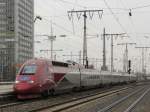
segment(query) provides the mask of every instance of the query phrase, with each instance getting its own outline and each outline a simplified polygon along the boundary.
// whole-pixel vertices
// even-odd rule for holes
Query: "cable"
[[[63,0],[58,0],[61,2],[73,5],[75,4],[72,2],[67,1]],[[81,8],[85,8],[86,6],[81,5],[77,4],[75,5]],[[55,0],[55,1],[56,1],[57,0]]]
[[[81,37],[81,35],[77,34],[73,34],[75,33],[71,31],[62,26],[59,25],[53,22],[54,25],[63,30],[69,33],[75,35],[73,36]],[[45,18],[47,18],[48,17],[44,16],[44,19],[42,15],[42,18],[47,21],[51,21]],[[95,31],[97,30],[96,26],[95,28],[93,24],[93,29],[94,27]],[[57,17],[58,17],[58,16],[57,15]],[[91,23],[91,25],[92,25],[92,24]],[[91,28],[91,30],[92,30],[92,29]]]
[[[77,6],[81,8],[95,8],[93,9],[97,8],[99,8],[101,7],[89,7],[82,5],[77,4],[77,0],[75,0],[75,3],[63,0],[56,0],[67,4],[70,4],[74,6]],[[125,8],[126,9],[122,8],[112,8],[110,9],[123,10],[129,10]],[[102,9],[107,9],[109,8],[100,8]],[[55,2],[57,1],[55,0],[54,0]]]
[[[60,27],[60,25],[56,26],[64,30],[63,30],[72,34],[72,31],[71,31],[63,27],[63,26]],[[113,10],[114,9],[115,10],[116,9],[116,10],[129,10],[129,9],[123,9],[123,8],[110,8],[110,9],[109,8],[105,8],[105,9],[109,9],[109,10],[112,9]],[[67,16],[67,15],[62,15],[60,16],[58,15],[58,16],[55,16],[56,18],[60,18],[64,16]],[[60,1],[64,1],[64,0],[60,0]],[[117,14],[117,13],[113,13],[113,14]],[[123,14],[123,13],[120,13],[120,14]],[[118,18],[116,17],[117,20]],[[52,17],[54,17],[53,15]],[[81,37],[81,34],[80,37]],[[119,14],[119,13],[118,13]],[[55,25],[55,24],[54,24]],[[76,36],[77,36],[77,35]]]
[[[54,22],[51,23],[54,25],[67,32],[73,34],[73,32],[67,29],[62,26],[59,25]],[[48,19],[44,18],[43,17],[44,20],[49,21]]]
[[[140,6],[132,8],[131,7],[132,10],[135,9],[133,10],[138,9],[148,7],[150,7],[150,5],[146,5],[144,6]]]
[[[68,15],[62,15],[58,16],[52,16],[49,18],[57,18],[66,17]],[[74,23],[73,19],[72,22],[73,34],[75,33]],[[75,0],[74,6],[74,8],[76,3],[77,5],[77,0]],[[49,2],[45,2],[48,4],[49,4]],[[98,29],[96,28],[94,27],[94,29]],[[65,2],[64,0],[61,1]],[[67,4],[68,2],[66,0]],[[41,14],[36,14],[39,15]],[[62,6],[61,4],[60,6]],[[59,1],[60,1],[61,0],[59,0]],[[42,15],[42,17],[43,17],[43,16]],[[46,16],[45,15],[45,17],[46,17]],[[61,27],[61,29],[62,29],[62,28]],[[64,30],[64,29],[63,28],[63,30]],[[65,30],[66,32],[66,29]],[[70,32],[70,31],[69,30],[69,32]]]
[[[128,35],[126,30],[120,22],[116,15],[114,13],[109,6],[106,1],[107,0],[104,0],[104,2],[105,4],[112,14],[116,21],[117,23],[118,21],[118,23],[122,29],[127,35],[128,36],[130,35]]]
[[[53,22],[52,24],[66,31],[67,32],[68,32],[72,34],[72,32],[61,26]],[[93,48],[93,45],[89,44],[87,45],[91,47],[89,48]],[[66,43],[70,45],[68,46],[73,46],[73,44],[69,44],[68,42]],[[76,35],[74,36],[81,37],[80,35]],[[45,18],[43,19],[49,21],[51,21]],[[94,52],[93,50],[91,51],[89,52],[91,52],[95,53]],[[77,41],[80,42],[82,41]],[[76,47],[77,47],[77,46],[76,45]]]
[[[75,3],[66,1],[64,0],[58,0],[64,3],[71,4],[73,5],[73,11],[75,7],[76,6],[78,6],[84,8],[87,6],[84,6],[77,4],[77,0],[75,0]],[[72,18],[72,22],[71,20],[73,28],[73,33],[75,28],[74,27],[74,22]]]
[[[130,29],[133,29],[136,36],[137,36],[137,33],[136,32],[134,23],[131,17],[129,15],[129,19],[133,28]],[[122,4],[124,8],[128,9],[125,4],[124,4],[122,0],[119,1],[122,3]]]
[[[57,24],[53,22],[54,25],[63,30],[70,33],[71,35],[72,33],[72,32],[64,27]],[[76,49],[79,45],[71,43],[67,43],[69,42],[65,43],[70,45],[69,46],[75,46]],[[81,46],[82,44],[81,38],[80,39],[79,41],[78,39],[78,44],[79,42]],[[63,15],[61,16],[56,16],[54,17],[60,18],[63,16],[65,16],[67,15]],[[89,48],[93,48],[93,45],[89,44],[87,45],[91,47]],[[83,37],[81,35],[77,35],[77,34],[75,36],[79,37]],[[42,18],[46,20],[49,21],[51,21],[45,18],[43,18],[43,15]],[[94,55],[94,51],[93,50],[89,52],[93,52]],[[64,46],[65,49],[68,49],[68,47],[67,48]],[[70,47],[73,48],[75,47]],[[51,16],[53,17],[55,16]],[[66,41],[65,40],[65,42],[66,42]]]
[[[77,4],[77,0],[75,0],[75,3],[66,1],[64,0],[58,0],[64,3],[68,3],[73,5],[73,9],[71,10],[74,10],[75,6],[79,5]],[[74,19],[72,17],[71,22],[73,31],[73,35],[75,35],[75,30],[74,23]],[[85,7],[79,6],[83,8]],[[96,28],[95,27],[95,29],[96,29]]]
[[[57,24],[53,22],[52,24],[65,31],[71,34],[72,34],[74,33],[69,30],[65,28],[64,27]],[[50,21],[50,20],[42,17],[42,19],[47,20],[45,21]],[[74,35],[74,36],[79,37],[83,37],[80,35],[76,35],[78,34]],[[72,44],[71,43],[71,45],[72,45]],[[91,44],[91,46],[92,46],[92,45]]]
[[[77,4],[77,1],[76,3],[77,0],[75,0],[75,3],[63,0],[57,0],[58,1],[69,4],[74,5],[72,6],[77,6],[81,8],[100,8],[98,7],[89,7]],[[148,7],[150,7],[150,5],[143,5],[145,6],[140,6],[132,8],[129,9],[138,9]],[[123,10],[130,10],[127,8],[101,8],[104,9],[110,9]],[[122,3],[123,4],[122,0],[120,0]],[[57,1],[55,0],[55,2]],[[75,4],[76,4],[77,5],[75,5]],[[125,5],[124,4],[124,6],[125,6]]]
[[[75,30],[74,23],[74,19],[72,17],[71,23],[72,21],[72,27],[73,33],[75,36]],[[73,9],[74,11],[76,4],[77,6],[77,0],[75,0],[74,7],[73,5]]]

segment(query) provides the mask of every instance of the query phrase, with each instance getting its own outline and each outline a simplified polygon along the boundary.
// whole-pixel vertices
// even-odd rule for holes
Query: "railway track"
[[[135,107],[138,102],[140,102],[140,101],[150,90],[150,88],[146,89],[144,88],[140,88],[142,89],[139,89],[122,98],[118,100],[117,100],[111,104],[105,107],[98,111],[99,112],[131,112],[131,110]]]
[[[73,93],[57,96],[46,98],[48,99],[40,99],[25,101],[13,102],[8,104],[2,105],[0,107],[0,112],[30,112],[41,111],[46,110],[50,108],[55,112],[62,111],[69,108],[72,108],[79,105],[90,102],[99,98],[101,98],[113,95],[113,94],[117,94],[130,89],[133,89],[135,86],[131,85],[127,85],[129,86],[120,86],[109,89],[103,90],[94,90],[90,92],[89,91]],[[137,85],[136,87],[140,87],[140,85]]]
[[[0,94],[0,105],[2,105],[7,104],[16,100],[15,95],[16,94],[11,93],[9,94]]]
[[[0,101],[7,98],[11,98],[15,96],[14,94],[2,94],[4,95],[0,95]]]
[[[39,109],[36,109],[29,112],[33,112],[38,111],[41,112],[75,112],[73,111],[78,112],[80,112],[80,110],[78,111],[76,111],[77,107],[81,107],[81,105],[85,105],[87,103],[95,101],[95,100],[110,96],[117,95],[115,94],[121,93],[127,90],[129,88],[124,88],[122,89],[116,90],[108,92],[101,94],[97,94],[96,96],[96,94],[92,96],[82,97],[84,98],[76,99],[71,101],[65,102],[61,104],[52,105],[48,107],[44,107]],[[98,111],[99,112],[130,112],[133,107],[134,109],[134,107],[145,95],[146,94],[150,91],[150,87],[149,89],[145,89],[145,87],[140,88],[142,87],[139,88],[131,93],[130,93],[126,96],[120,99],[105,107]],[[123,111],[118,110],[114,109],[115,107],[116,106],[129,98],[131,98],[135,95],[136,96],[133,100],[134,102],[127,108]],[[137,99],[137,100],[135,99],[136,97]],[[124,106],[124,104],[121,105]],[[144,94],[143,92],[144,90]],[[137,94],[138,92],[138,96]]]
[[[123,112],[129,112],[139,103],[150,90],[150,88],[148,89],[141,95],[139,95],[141,96],[130,105],[132,106],[130,106]]]
[[[106,94],[104,95],[110,94],[115,91],[121,90],[120,88],[125,87],[122,90],[124,90],[130,87],[130,89],[131,87],[131,85],[128,85],[129,87],[121,86],[115,87],[110,89],[110,87],[108,90],[108,88],[104,90],[105,89],[101,90],[93,90],[89,92],[90,91],[80,92],[68,94],[57,96],[52,97],[45,99],[39,99],[27,101],[23,102],[25,101],[13,102],[8,104],[2,105],[0,107],[0,112],[21,112],[19,111],[24,112],[22,111],[26,112],[30,112],[37,111],[41,109],[46,108],[50,106],[54,106],[66,103],[68,102],[68,103],[72,101],[77,101],[77,100],[86,98],[92,96],[94,97],[97,93],[97,95],[100,94]]]
[[[65,111],[65,110],[79,105],[92,101],[97,99],[100,98],[110,95],[115,94],[119,92],[121,92],[127,89],[130,89],[128,88],[123,88],[121,89],[112,91],[104,93],[99,94],[91,95],[84,97],[83,97],[76,99],[66,102],[61,103],[63,104],[58,104],[54,105],[44,108],[33,110],[29,112],[31,112],[40,111],[44,109],[50,108],[50,111],[55,112]]]

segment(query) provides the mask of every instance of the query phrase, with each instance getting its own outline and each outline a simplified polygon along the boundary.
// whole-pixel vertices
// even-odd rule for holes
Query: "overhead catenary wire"
[[[149,5],[139,6],[132,8],[130,9],[135,9],[133,10],[138,9],[149,7],[150,7],[150,3]]]
[[[101,9],[110,10],[111,9],[112,10],[129,11],[131,9],[132,10],[139,9],[143,8],[150,7],[150,4],[148,5],[139,6],[135,7],[128,8],[124,7],[126,8],[119,7],[121,8],[109,7],[110,8],[106,7],[108,8],[102,7],[101,8]],[[69,4],[73,5],[74,9],[73,7],[74,10],[75,6],[78,7],[80,6],[80,8],[86,8],[84,7],[88,8],[92,8],[95,9],[96,8],[100,8],[98,7],[91,7],[79,5],[77,2],[77,0],[74,1],[76,2],[72,2],[64,0],[54,0],[54,2],[61,1],[62,3]],[[56,15],[50,17],[56,18],[65,17],[68,15],[66,14],[64,15]],[[120,14],[127,14],[124,12],[114,12],[115,15]],[[103,16],[107,15],[111,15],[108,13],[104,13]],[[141,13],[145,12],[148,13],[150,12],[150,11],[142,11]],[[45,0],[46,4],[48,4],[50,3],[46,1],[48,0]],[[65,5],[59,5],[59,7],[63,7]],[[138,13],[138,11],[135,12],[134,10],[134,13]],[[122,0],[120,0],[122,3],[123,4]],[[54,6],[50,4],[52,7]],[[40,6],[42,5],[40,4],[39,4]],[[46,8],[43,6],[42,6],[42,7]],[[38,15],[40,15],[39,13]]]
[[[122,4],[124,7],[124,8],[129,9],[129,19],[131,23],[131,24],[133,27],[135,36],[138,37],[138,32],[137,34],[136,29],[132,16],[132,12],[133,14],[132,10],[141,9],[141,8],[150,7],[150,5],[143,5],[131,8],[127,8],[124,4],[122,0],[120,0]],[[137,13],[135,10],[134,13]],[[139,11],[138,10],[138,12],[139,12]],[[143,11],[142,10],[142,12],[143,12]]]
[[[72,24],[73,34],[75,34],[75,31],[74,22],[72,18]],[[73,5],[73,9],[74,11],[76,4],[77,6],[77,0],[75,0],[74,7]]]
[[[43,15],[39,13],[35,13],[35,15],[41,15],[42,17],[49,18],[60,18],[61,19],[63,17],[68,17],[68,15],[67,14],[59,15],[49,16]],[[143,13],[141,14],[146,13],[150,13],[150,10],[146,10],[148,11],[134,11],[134,13]],[[125,15],[128,13],[124,12],[114,12],[115,15],[122,15],[120,14]],[[108,16],[113,14],[107,13],[103,13],[103,16]],[[129,9],[128,10],[129,12]]]
[[[53,25],[55,25],[58,28],[68,33],[70,33],[72,35],[73,34],[72,31],[69,30],[66,28],[62,26],[57,24],[58,23],[52,22]],[[50,22],[50,19],[48,19],[42,16],[42,19],[47,21]],[[73,44],[66,43],[69,44],[69,46],[73,46]],[[79,36],[81,37],[79,34],[77,37],[79,37]],[[76,35],[75,36],[76,36]]]
[[[137,36],[135,25],[133,21],[131,15],[132,17],[132,13],[130,8],[129,11],[129,19],[133,28],[131,29],[133,29],[136,36]],[[124,8],[129,9],[127,7],[122,0],[120,0],[120,1]]]
[[[94,13],[98,12],[99,15],[100,11],[102,14],[103,10],[78,10],[76,11],[68,11],[68,16],[71,15],[70,17],[72,18],[74,12],[75,13],[76,13],[78,17],[78,14],[83,15],[84,19],[84,32],[83,45],[83,65],[85,65],[85,67],[88,67],[88,62],[87,49],[87,25],[86,27],[87,23],[87,14],[88,12],[90,16],[90,13]]]
[[[106,1],[107,0],[104,0],[104,2],[107,7],[110,11],[116,21],[120,26],[122,29],[127,35],[128,36],[129,36],[126,30],[122,24],[120,22],[118,18],[111,9]]]
[[[58,1],[69,4],[74,5],[75,5],[75,3],[64,0],[57,0]],[[77,6],[81,8],[83,8],[87,7],[76,3],[76,7]],[[55,0],[55,1],[56,1],[56,0]]]
[[[74,5],[81,8],[85,8],[86,7],[86,8],[100,8],[100,7],[88,7],[89,6],[81,5],[76,2],[77,0],[75,0],[75,3],[69,1],[66,1],[66,0],[55,0],[55,3],[56,1],[59,1],[66,4],[71,4],[71,5]],[[132,9],[132,10],[134,9],[135,10],[135,9],[141,9],[142,8],[150,7],[150,4],[147,5],[141,5],[142,6],[132,7],[132,8],[111,8],[113,10],[114,9],[114,10],[129,10],[129,9]],[[101,8],[101,9],[109,9],[109,8]],[[120,0],[122,2],[122,4],[124,4],[122,0]],[[76,4],[75,4],[76,3]],[[125,6],[125,5],[124,5]]]
[[[71,20],[72,27],[73,35],[75,35],[75,25],[73,16],[71,17],[68,16],[70,15],[65,15],[63,16],[67,16],[71,19],[68,20]],[[57,0],[59,1],[63,1],[64,3],[68,3],[73,5],[73,9],[72,10],[76,9],[75,8],[75,6],[79,5],[77,4],[77,0],[75,0],[74,4],[73,2],[69,2],[64,0]],[[78,19],[80,19],[81,15],[78,15]],[[96,27],[92,25],[94,29],[97,29]],[[81,7],[84,8],[86,7]],[[93,30],[93,29],[89,29],[92,30]],[[99,15],[101,14],[97,14]],[[77,36],[79,36],[78,34]],[[56,1],[55,0],[55,2],[56,2]],[[62,6],[62,5],[61,4],[61,6]],[[58,17],[58,16],[57,15],[57,17]],[[101,17],[102,16],[100,16],[100,17]]]
[[[123,12],[123,13],[122,12],[118,13],[115,13],[116,10],[123,10],[128,11],[130,9],[126,8],[128,9],[122,8],[111,8],[114,12],[115,16],[116,14],[127,14]],[[68,28],[63,26],[64,25],[60,25],[66,29],[66,30],[63,29],[58,26],[56,27],[58,27],[64,31],[68,32],[69,29],[70,32],[68,33],[73,34],[71,33],[72,31],[72,30]],[[63,15],[59,16],[60,15],[56,16],[51,16],[54,17],[54,18],[57,17],[58,18],[65,17],[63,16],[67,16],[68,15]],[[106,15],[110,15],[106,13],[105,12],[104,16]],[[104,8],[107,9],[109,8]],[[58,22],[57,24],[59,25]],[[128,34],[130,34],[129,32]],[[70,0],[68,0],[68,1],[69,1]],[[78,6],[77,5],[77,7],[78,7]],[[131,9],[132,9],[132,8],[131,7]],[[134,13],[135,13],[135,12],[134,11]],[[75,34],[75,36],[76,36],[76,35]],[[80,34],[80,36],[81,36],[81,35]]]
[[[73,34],[73,32],[60,25],[59,26],[56,22],[52,22],[52,24],[65,31],[69,33]],[[45,19],[43,20],[50,21],[50,20],[46,18],[42,18]]]
[[[57,18],[66,17],[68,15],[59,15],[61,16],[57,15],[59,16],[51,16],[51,18]],[[73,33],[74,35],[75,32],[74,23],[73,19],[72,21]],[[98,29],[96,27],[92,25],[95,30]],[[40,15],[39,13],[38,15]],[[92,30],[91,28],[90,30]],[[63,0],[63,1],[64,1],[65,0]],[[62,5],[61,4],[61,6],[62,6]],[[78,35],[77,34],[77,36],[78,36]]]
[[[58,28],[66,32],[71,34],[72,36],[73,32],[60,25],[56,24],[58,23],[52,22],[52,24],[56,26]],[[50,23],[50,19],[48,19],[45,17],[43,18],[42,16],[43,20],[49,21]],[[82,37],[82,35],[77,34],[73,35],[77,37]],[[70,45],[68,46],[73,46],[73,44],[66,43]],[[90,43],[90,47],[94,47],[91,45]]]
[[[56,26],[60,29],[62,29],[62,30],[67,32],[71,34],[73,33],[68,29],[63,26],[57,24],[53,22],[55,26]],[[81,38],[81,35],[74,35],[78,37],[80,36]],[[46,19],[49,21],[51,20]],[[40,15],[39,13],[38,15]],[[43,17],[43,16],[42,15],[42,17]],[[55,15],[55,17],[56,17],[56,16]],[[58,16],[57,15],[57,17],[58,17]],[[71,45],[72,47],[72,44]]]
[[[68,15],[57,15],[59,16],[55,15],[57,16],[52,16],[50,17],[57,18],[66,17]],[[135,7],[135,8],[148,7],[150,5],[143,5],[145,6],[141,6]],[[122,9],[122,10],[127,8],[110,8],[113,9],[111,10],[116,9],[121,10]],[[115,15],[118,14],[127,14],[123,12],[121,13],[114,13]],[[104,13],[103,16],[110,15],[108,13]],[[105,8],[103,9],[107,9],[109,8]],[[128,7],[127,10],[129,10]],[[134,9],[134,8],[130,8],[133,9]],[[40,15],[39,13],[38,15]],[[63,0],[63,1],[64,1],[65,0]],[[95,27],[95,29],[96,29],[96,28]]]
[[[90,16],[85,18],[92,20],[94,15],[93,11],[92,13],[93,10],[89,11],[90,10],[85,10],[88,11],[88,15]],[[94,33],[96,31],[98,31],[99,33],[97,26],[95,26],[91,24],[89,24],[93,27],[91,30],[89,27],[86,29],[90,29],[90,31],[92,31],[93,29]],[[82,16],[82,12],[76,11],[75,10],[77,18],[79,20]],[[71,13],[69,14],[68,12],[68,17],[71,22],[72,22],[73,18],[74,20],[74,15]],[[100,18],[98,19],[101,19],[103,14],[103,12],[98,11],[96,15]],[[94,31],[93,28],[94,29],[96,30]],[[74,11],[74,10],[70,10],[73,11]]]

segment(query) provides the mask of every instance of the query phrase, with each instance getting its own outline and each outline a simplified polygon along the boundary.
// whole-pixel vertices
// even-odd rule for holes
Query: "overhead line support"
[[[116,45],[123,45],[121,46],[125,45],[126,46],[125,51],[125,60],[124,60],[123,61],[124,65],[123,66],[124,73],[125,72],[129,71],[128,70],[128,45],[136,45],[136,43],[119,43]],[[125,63],[124,62],[125,61]]]
[[[113,48],[114,44],[113,46],[113,40],[114,36],[120,36],[125,34],[127,33],[115,33],[113,34],[105,34],[105,36],[110,36],[111,38],[111,72],[115,71],[114,70],[113,59]]]
[[[86,33],[87,29],[87,25],[86,27],[87,21],[86,23],[87,19],[87,13],[91,13],[98,12],[98,15],[100,11],[101,12],[103,13],[103,10],[80,10],[76,11],[72,10],[73,11],[67,11],[69,12],[67,13],[72,15],[72,13],[77,13],[78,17],[79,20],[80,16],[79,14],[78,16],[78,13],[83,14],[84,20],[84,34],[83,38],[84,36],[83,41],[83,65],[85,65],[85,68],[88,68],[88,62],[87,49],[87,31]],[[93,16],[93,14],[89,16],[92,16],[91,19]]]

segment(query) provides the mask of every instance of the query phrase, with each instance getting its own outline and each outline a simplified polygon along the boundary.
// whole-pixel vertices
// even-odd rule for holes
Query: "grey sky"
[[[145,6],[150,5],[150,1],[146,0],[35,0],[35,15],[39,15],[44,19],[41,21],[37,21],[35,24],[35,34],[50,34],[50,20],[54,21],[53,22],[54,34],[57,36],[64,34],[68,36],[65,38],[58,37],[54,43],[54,49],[63,49],[63,52],[56,52],[59,60],[63,60],[62,55],[65,54],[69,54],[72,50],[74,54],[78,54],[78,50],[82,50],[83,36],[83,17],[79,21],[74,14],[74,22],[73,20],[75,30],[75,34],[73,34],[73,27],[72,22],[68,20],[67,11],[73,10],[91,9],[103,9],[104,11],[102,19],[99,19],[97,14],[94,14],[92,21],[88,17],[87,28],[87,34],[92,35],[101,35],[104,27],[106,28],[106,33],[120,33],[127,32],[130,38],[124,38],[126,39],[118,38],[114,41],[115,47],[114,56],[119,59],[116,63],[122,62],[122,55],[125,47],[117,46],[116,44],[121,42],[136,42],[138,46],[150,46],[150,39],[143,37],[146,36],[150,36],[150,7],[138,8],[137,7]],[[89,58],[102,58],[102,42],[101,37],[98,38],[88,39],[88,54]],[[36,40],[42,40],[42,44],[36,44],[36,49],[37,53],[40,49],[49,49],[50,45],[45,39],[47,37],[43,37],[35,36]],[[141,56],[141,52],[132,46],[129,52],[130,53],[129,57],[132,58],[136,56]],[[107,58],[110,59],[110,38],[107,41]],[[42,53],[35,54],[39,57],[44,56],[48,58],[50,57],[50,53],[49,55]],[[129,17],[129,9],[132,9],[132,15],[133,16]],[[111,13],[108,7],[110,7],[114,14]],[[115,64],[121,66],[123,64]],[[149,53],[145,54],[148,55]],[[108,4],[108,6],[105,5]],[[135,61],[138,62],[140,61]]]

